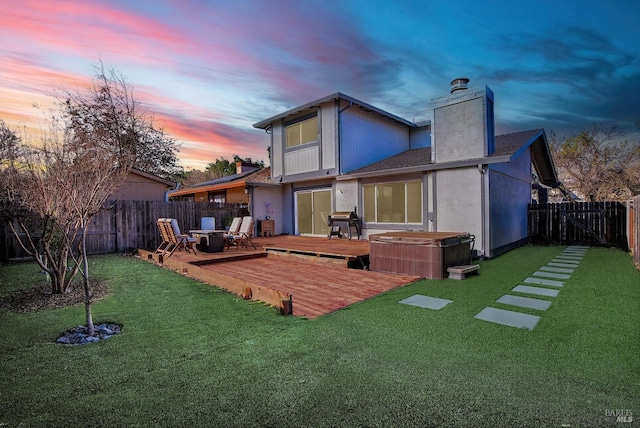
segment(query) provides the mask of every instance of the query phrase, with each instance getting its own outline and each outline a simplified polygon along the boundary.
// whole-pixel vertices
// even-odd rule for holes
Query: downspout
[[[491,244],[490,229],[490,214],[488,211],[490,206],[489,199],[489,177],[487,165],[480,165],[477,166],[481,176],[481,205],[482,249],[482,253],[481,258],[488,258],[491,256],[490,251]]]
[[[252,186],[248,186],[244,189],[249,191],[248,192],[249,200],[248,206],[249,214],[254,220],[256,219],[254,205],[255,207],[254,200],[254,187]],[[253,224],[253,237],[257,236],[257,221],[254,221]]]
[[[431,190],[430,194],[428,194],[429,209],[428,213],[430,224],[428,230],[434,232],[438,231],[437,218],[438,205],[437,202],[438,195],[437,194],[437,171],[432,171],[428,174],[430,185],[428,191]]]
[[[337,133],[337,150],[338,170],[338,174],[343,174],[342,167],[341,149],[342,141],[342,119],[341,114],[346,110],[353,106],[353,102],[350,100],[348,105],[342,109],[338,108],[337,115],[338,116]],[[339,107],[339,100],[337,100],[338,107]]]
[[[337,115],[337,130],[336,134],[337,142],[337,154],[336,152],[338,167],[338,175],[343,175],[342,162],[341,152],[342,140],[342,113],[346,110],[352,107],[353,101],[349,100],[349,102],[347,106],[341,109],[340,108],[340,103],[339,98],[336,102],[338,106]],[[360,180],[358,180],[357,187],[358,191],[356,197],[356,206],[354,206],[354,212],[358,212],[358,207],[360,207],[362,202],[362,193],[360,190]],[[364,216],[362,216],[361,225],[361,230],[363,234],[365,233],[364,228],[365,228],[364,221]],[[331,192],[334,193],[333,207],[335,208],[336,204],[336,197],[335,192]],[[334,180],[334,188],[336,184]]]

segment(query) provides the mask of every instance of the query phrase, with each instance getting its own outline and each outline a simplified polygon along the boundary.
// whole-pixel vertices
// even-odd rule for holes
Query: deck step
[[[450,279],[463,280],[465,279],[465,275],[471,273],[479,273],[480,265],[476,264],[474,265],[465,265],[449,267],[447,270]]]

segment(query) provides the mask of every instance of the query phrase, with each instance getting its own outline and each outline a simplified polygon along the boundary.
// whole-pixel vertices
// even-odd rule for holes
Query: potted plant
[[[232,217],[228,216],[224,218],[224,223],[225,231],[229,231],[230,227],[232,223]]]
[[[272,215],[274,214],[274,210],[272,209],[271,204],[270,202],[266,202],[265,205],[266,220],[270,220]]]

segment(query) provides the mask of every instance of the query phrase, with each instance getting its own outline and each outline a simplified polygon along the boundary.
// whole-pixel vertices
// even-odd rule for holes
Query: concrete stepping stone
[[[559,261],[554,259],[551,263],[556,264],[560,264],[566,267],[571,268],[576,268],[580,265],[578,263],[572,262],[568,262],[563,260]]]
[[[438,310],[444,307],[448,304],[453,302],[450,300],[432,297],[416,294],[400,301],[399,303],[431,309]]]
[[[538,316],[506,310],[489,307],[486,307],[474,317],[478,319],[508,326],[530,330],[534,330],[533,329],[541,317]]]
[[[523,285],[518,285],[512,289],[513,292],[517,292],[521,293],[537,295],[551,297],[555,297],[559,294],[559,290],[540,287],[536,287]]]
[[[574,262],[578,263],[583,259],[581,258],[575,258],[577,257],[558,255],[560,256],[556,256],[555,260],[560,260]]]
[[[584,256],[584,254],[576,253],[570,253],[564,252],[560,254],[556,257],[562,257],[577,258],[582,259]]]
[[[530,278],[526,278],[523,282],[530,284],[546,285],[550,286],[559,287],[563,287],[565,283],[566,282],[553,280],[539,278],[535,278],[529,277]]]
[[[534,276],[547,277],[557,279],[570,279],[570,275],[563,274],[550,272],[541,271],[537,271],[533,273]]]
[[[573,273],[575,269],[571,268],[562,267],[550,266],[544,266],[540,268],[541,271],[545,271],[559,273],[569,274]]]
[[[555,262],[553,261],[549,263],[548,262],[547,266],[551,266],[565,268],[570,268],[574,269],[578,267],[578,264],[572,263],[565,263]]]
[[[548,300],[517,296],[509,295],[504,295],[495,302],[531,309],[534,309],[544,311],[548,309],[552,302]]]

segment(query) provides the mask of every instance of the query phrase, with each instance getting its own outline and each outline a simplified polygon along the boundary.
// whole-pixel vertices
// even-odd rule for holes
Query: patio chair
[[[158,230],[159,230],[162,241],[158,248],[156,249],[155,253],[164,253],[171,244],[170,238],[167,232],[165,223],[167,219],[163,218],[159,218],[157,221]]]
[[[171,256],[176,249],[180,249],[184,248],[188,253],[191,249],[195,255],[197,255],[195,248],[196,239],[191,237],[187,235],[181,234],[180,229],[178,223],[176,219],[170,218],[172,219],[166,219],[166,228],[169,235],[170,240],[175,244],[170,253],[167,257]]]
[[[223,236],[225,240],[225,248],[229,247],[229,242],[233,235],[234,235],[238,234],[242,221],[242,217],[234,217],[230,226],[228,230],[227,229],[223,235]]]
[[[234,217],[228,231],[228,234],[236,234],[238,233],[242,223],[242,218],[240,217]]]
[[[237,251],[240,246],[247,247],[249,243],[255,250],[258,247],[252,242],[251,238],[253,234],[253,226],[254,222],[253,217],[249,216],[242,217],[242,223],[239,230],[236,234],[230,234],[227,240],[227,247],[236,246]]]
[[[213,217],[202,217],[201,220],[200,226],[200,230],[207,231],[211,231],[215,230],[215,218]]]
[[[169,258],[173,253],[179,246],[180,242],[176,236],[171,226],[171,219],[167,218],[163,218],[158,220],[158,226],[161,231],[161,234],[164,234],[163,239],[166,235],[166,237],[168,244],[161,249],[162,254]]]

